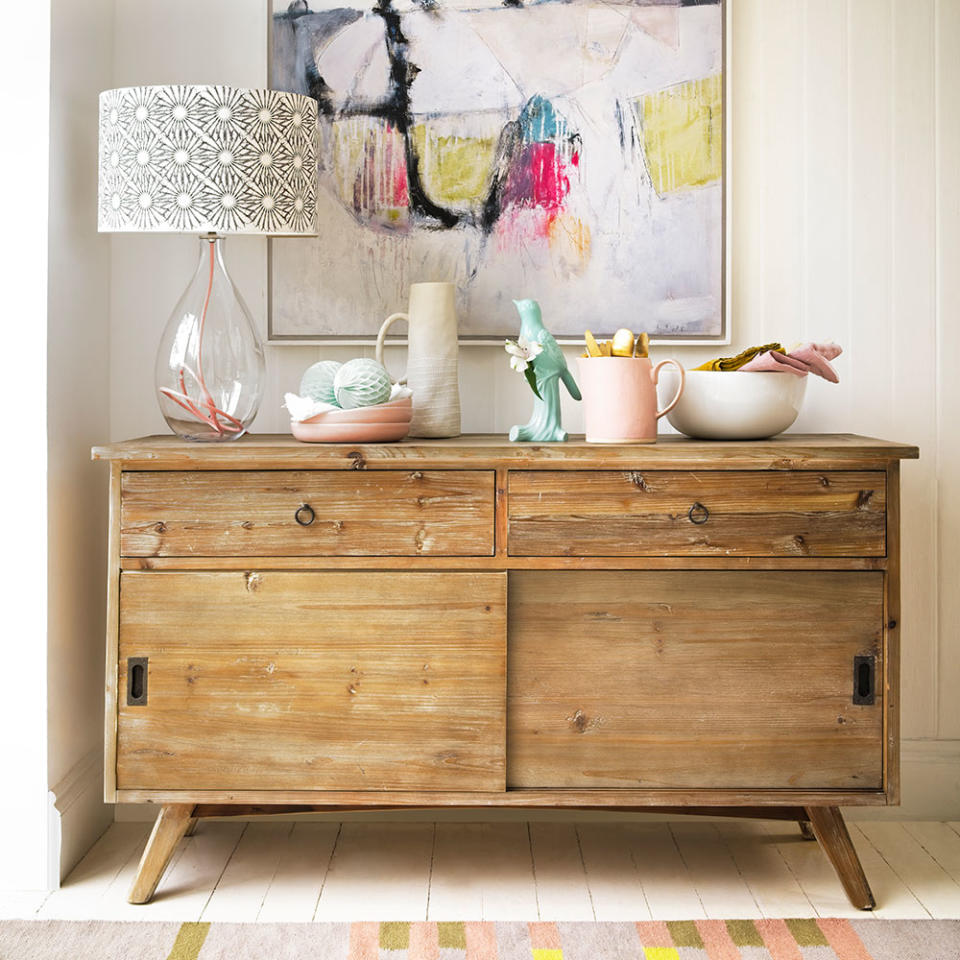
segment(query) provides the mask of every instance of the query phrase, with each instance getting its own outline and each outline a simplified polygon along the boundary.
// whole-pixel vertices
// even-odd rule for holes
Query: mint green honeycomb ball
[[[391,391],[391,381],[388,373],[384,367],[373,359],[365,358],[358,358],[344,363],[336,372],[333,383],[333,387],[337,402],[342,408],[347,409],[370,406],[388,401]]]
[[[342,365],[336,361],[328,360],[315,363],[304,372],[300,385],[299,396],[308,397],[316,401],[331,404],[337,404],[333,383],[335,375]]]

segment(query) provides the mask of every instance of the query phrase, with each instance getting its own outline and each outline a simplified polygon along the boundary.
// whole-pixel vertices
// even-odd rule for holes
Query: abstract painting
[[[270,337],[274,340],[364,339],[375,335],[384,316],[402,308],[411,282],[452,279],[458,283],[460,332],[465,340],[501,337],[517,328],[512,299],[537,298],[549,327],[559,338],[581,338],[585,327],[607,333],[624,326],[666,339],[724,339],[724,3],[719,0],[293,0],[271,0],[271,87],[313,95],[320,110],[319,238],[272,241],[270,256]]]

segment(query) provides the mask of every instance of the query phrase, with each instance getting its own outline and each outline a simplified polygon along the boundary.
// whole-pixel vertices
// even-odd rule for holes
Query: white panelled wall
[[[832,338],[843,344],[839,386],[813,381],[796,430],[858,432],[919,444],[922,459],[903,466],[903,686],[904,814],[960,816],[960,351],[960,0],[728,0],[732,5],[731,57],[732,85],[732,349],[775,339]],[[261,87],[266,81],[267,0],[168,0],[162,5],[116,0],[114,83],[217,82]],[[153,359],[159,333],[196,260],[195,241],[185,237],[122,236],[112,239],[111,324],[111,432],[114,439],[166,431],[152,395]],[[502,432],[528,415],[529,391],[498,348],[468,346],[461,350],[463,431]],[[278,346],[268,348],[268,390],[255,430],[286,431],[281,393],[296,386],[303,368],[322,356],[343,359],[361,349]],[[260,239],[228,240],[229,264],[248,303],[266,329],[266,243]],[[643,317],[606,317],[602,303],[573,304],[586,327],[603,331],[622,324],[643,328]],[[709,346],[655,350],[691,366],[717,353]],[[569,429],[582,431],[582,413],[568,400],[564,412]],[[388,365],[402,367],[397,347]],[[384,316],[403,305],[383,303]]]

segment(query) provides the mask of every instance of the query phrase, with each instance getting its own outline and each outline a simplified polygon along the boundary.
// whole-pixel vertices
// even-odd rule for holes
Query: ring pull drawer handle
[[[705,524],[708,520],[710,515],[708,509],[698,501],[692,505],[688,513],[688,517],[691,522],[697,525]]]
[[[311,525],[314,521],[316,516],[312,507],[308,504],[304,503],[299,507],[295,513],[295,519],[298,524],[305,527]]]

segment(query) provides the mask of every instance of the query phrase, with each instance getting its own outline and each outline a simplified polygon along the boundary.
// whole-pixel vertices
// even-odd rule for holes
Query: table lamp
[[[221,441],[243,436],[256,414],[263,394],[264,354],[249,311],[228,274],[223,259],[223,237],[228,234],[316,236],[317,151],[317,104],[312,98],[288,92],[201,85],[163,85],[113,89],[101,93],[99,101],[99,186],[98,227],[101,232],[190,232],[200,237],[199,261],[195,273],[173,311],[162,336],[156,362],[156,387],[161,411],[173,432],[190,440]]]

